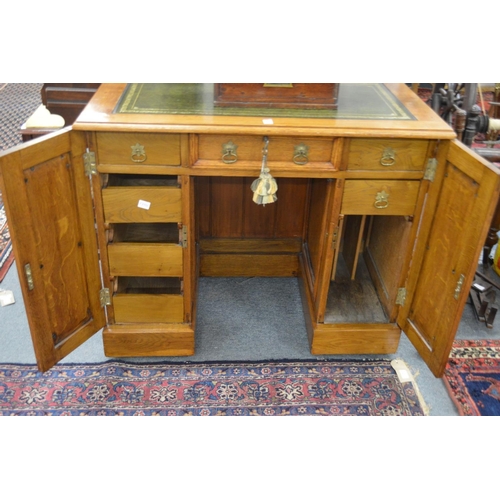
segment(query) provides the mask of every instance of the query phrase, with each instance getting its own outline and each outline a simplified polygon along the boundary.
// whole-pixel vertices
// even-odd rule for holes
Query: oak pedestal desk
[[[442,376],[499,193],[499,171],[456,140],[454,132],[404,84],[340,84],[337,110],[219,109],[213,106],[213,84],[102,84],[73,126],[17,147],[0,156],[1,186],[39,370],[48,369],[102,328],[106,356],[188,356],[194,353],[198,276],[286,276],[299,278],[312,355],[395,353],[403,330],[437,378]],[[253,203],[250,185],[260,174],[265,137],[268,141],[267,164],[278,185],[278,201],[264,206]]]

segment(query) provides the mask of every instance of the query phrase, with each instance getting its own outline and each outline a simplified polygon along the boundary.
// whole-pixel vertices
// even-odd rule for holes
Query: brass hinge
[[[424,180],[428,180],[432,182],[434,181],[436,173],[438,162],[436,158],[430,158],[427,163],[427,166],[424,175]]]
[[[83,154],[84,166],[85,171],[85,175],[89,176],[97,174],[97,170],[95,152],[87,151],[87,152]]]
[[[101,307],[104,307],[111,304],[110,292],[109,288],[102,288],[99,293],[100,297],[100,301]]]
[[[28,287],[28,291],[29,289],[30,291],[34,289],[34,284],[32,274],[31,267],[29,263],[27,263],[26,265],[25,263],[24,269]]]
[[[188,233],[187,226],[185,225],[183,225],[180,230],[180,234],[181,240],[180,242],[183,248],[187,248],[188,246]]]
[[[332,239],[332,248],[335,249],[336,247],[338,236],[339,228],[338,224],[334,231]]]
[[[405,304],[407,293],[407,292],[406,288],[399,288],[397,294],[396,301],[396,305],[404,306]]]
[[[340,231],[341,233],[344,216],[345,215],[341,214],[339,216],[339,220],[334,230],[332,240],[332,249],[336,249],[337,242],[339,237],[339,235]]]
[[[459,299],[460,293],[462,289],[465,278],[466,277],[462,274],[461,274],[457,283],[456,287],[454,291],[454,297],[457,301]]]

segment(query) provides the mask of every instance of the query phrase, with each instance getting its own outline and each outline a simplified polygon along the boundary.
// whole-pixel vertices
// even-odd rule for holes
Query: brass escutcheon
[[[307,164],[309,160],[308,157],[309,147],[303,143],[300,144],[295,146],[294,149],[294,153],[293,160],[295,164],[299,165],[303,165]]]
[[[381,191],[376,194],[374,205],[376,209],[384,209],[388,207],[389,205],[388,199],[389,195],[386,191]]]
[[[231,164],[236,162],[237,160],[237,150],[238,146],[236,145],[231,141],[229,141],[229,142],[222,145],[222,161],[227,164]]]
[[[145,152],[145,147],[138,143],[130,147],[132,150],[131,159],[133,162],[140,163],[144,162],[147,158],[147,156]]]
[[[395,154],[394,150],[392,148],[388,147],[383,150],[383,152],[380,161],[381,165],[386,166],[390,166],[394,165],[396,161]]]

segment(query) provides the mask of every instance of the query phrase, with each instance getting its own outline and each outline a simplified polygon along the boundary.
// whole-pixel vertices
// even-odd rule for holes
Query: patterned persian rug
[[[0,83],[0,151],[6,150],[15,146],[22,142],[22,138],[19,131],[21,126],[42,103],[41,96],[42,83]],[[0,193],[0,283],[8,270],[14,259],[10,238],[1,192]]]
[[[59,415],[78,416],[92,415],[113,416],[119,415],[212,416],[272,416],[299,415],[338,416],[342,415],[381,416],[423,416],[424,412],[412,382],[401,383],[389,361],[364,361],[302,361],[215,363],[136,364],[113,361],[100,364],[58,365],[42,375],[33,365],[0,365],[0,415]]]
[[[467,416],[500,416],[500,340],[455,340],[444,376],[444,380],[452,399],[456,405],[460,414]]]
[[[14,256],[12,252],[12,248],[9,230],[6,217],[5,210],[2,199],[1,192],[0,193],[0,282],[2,281],[14,259]]]

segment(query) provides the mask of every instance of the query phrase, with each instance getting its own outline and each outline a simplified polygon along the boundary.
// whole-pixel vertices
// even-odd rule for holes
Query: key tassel
[[[264,137],[265,144],[263,150],[263,156],[261,172],[258,178],[252,182],[251,189],[254,193],[253,200],[256,204],[265,206],[267,204],[277,201],[277,197],[276,193],[278,189],[277,182],[271,174],[269,169],[267,166],[267,158],[269,139]]]

